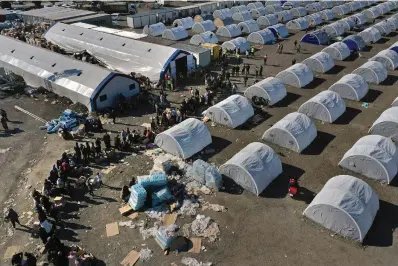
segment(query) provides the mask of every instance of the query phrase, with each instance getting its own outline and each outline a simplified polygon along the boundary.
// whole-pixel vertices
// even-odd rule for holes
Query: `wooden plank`
[[[164,225],[168,225],[175,224],[176,221],[178,216],[178,215],[174,213],[172,214],[166,214],[164,218],[163,223]]]
[[[132,219],[133,220],[137,218],[138,217],[138,213],[136,212],[134,213],[133,213],[129,215],[128,214],[128,218]]]
[[[119,212],[123,215],[127,214],[128,213],[131,211],[132,211],[132,209],[130,205],[126,205],[124,206],[120,208],[119,207]]]
[[[109,237],[114,236],[119,234],[119,230],[118,223],[116,222],[109,224],[106,225],[106,229],[107,237]]]
[[[132,266],[137,262],[140,257],[140,253],[134,250],[133,250],[128,253],[128,254],[120,263],[121,265],[126,266]]]
[[[4,254],[4,260],[7,260],[12,258],[13,256],[14,255],[22,251],[23,249],[23,247],[21,246],[11,246],[7,248]]]
[[[199,238],[192,238],[190,239],[193,245],[193,247],[187,252],[194,253],[200,253],[201,249],[201,239]]]

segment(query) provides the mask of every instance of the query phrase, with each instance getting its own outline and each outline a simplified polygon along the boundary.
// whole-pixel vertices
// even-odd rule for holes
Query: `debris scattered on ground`
[[[210,262],[199,262],[195,259],[190,257],[183,257],[181,261],[182,264],[186,266],[210,266],[213,264]]]
[[[134,250],[131,250],[128,255],[120,262],[121,265],[126,266],[134,265],[138,260],[140,257],[140,253]]]
[[[118,223],[116,222],[109,224],[106,225],[106,231],[107,237],[111,237],[119,234],[119,230]]]
[[[140,260],[143,262],[145,262],[152,258],[153,254],[153,253],[150,249],[146,248],[142,249],[141,248],[140,255]]]
[[[196,254],[200,253],[201,249],[201,239],[199,238],[192,238],[190,239],[192,243],[192,248],[187,252],[194,253],[198,253]]]
[[[220,232],[218,225],[216,222],[212,221],[210,217],[207,217],[203,215],[197,215],[195,220],[192,222],[191,227],[192,232],[194,235],[203,237],[208,239],[209,242],[213,242],[217,240],[219,236]]]
[[[203,211],[208,209],[213,211],[220,212],[225,212],[228,210],[225,208],[226,207],[221,205],[215,204],[211,204],[207,203],[203,205],[202,208]]]
[[[369,103],[364,102],[362,105],[362,107],[367,108],[369,107]]]
[[[4,149],[0,149],[0,154],[3,154],[11,150],[11,147]]]

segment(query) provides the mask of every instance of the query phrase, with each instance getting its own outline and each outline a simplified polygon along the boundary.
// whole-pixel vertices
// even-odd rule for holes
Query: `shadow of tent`
[[[373,46],[367,45],[361,50],[365,52],[370,52],[372,50]]]
[[[325,132],[319,131],[317,132],[317,136],[315,139],[307,148],[302,151],[302,154],[307,155],[318,155],[322,153],[323,151],[327,146],[335,137],[334,135]]]
[[[302,88],[303,89],[314,89],[325,82],[326,82],[326,79],[315,77],[314,78],[312,82],[311,82],[307,85]]]
[[[363,111],[354,108],[348,107],[346,107],[346,111],[336,120],[332,123],[335,124],[340,124],[345,125],[350,123],[356,116],[362,112]]]
[[[386,79],[380,84],[385,85],[394,85],[398,80],[398,76],[392,75],[388,75]]]
[[[294,93],[288,92],[287,91],[287,95],[280,101],[272,106],[273,107],[286,107],[291,104],[297,100],[302,96]]]
[[[383,37],[375,43],[379,44],[384,44],[389,41],[389,39]]]
[[[230,194],[236,195],[240,195],[243,193],[244,189],[233,180],[230,178],[224,175],[223,176],[223,186],[221,190],[220,191]]]
[[[181,252],[188,252],[193,246],[193,244],[191,240],[183,236],[179,236],[173,240],[170,246],[170,252],[176,251]]]
[[[398,33],[396,32],[392,32],[387,36],[390,38],[398,36]]]
[[[316,195],[315,193],[308,189],[304,187],[299,187],[297,193],[294,197],[295,200],[302,201],[306,203],[306,204],[310,204]]]
[[[326,74],[339,74],[341,71],[345,69],[345,67],[340,65],[335,65],[333,68],[326,72]]]
[[[203,149],[203,153],[201,152],[197,153],[200,154],[202,160],[206,161],[211,158],[215,155],[220,152],[231,144],[232,144],[232,142],[226,139],[215,136],[212,136],[212,143],[205,148]],[[213,149],[218,152],[206,153],[207,152],[205,151],[209,149]],[[197,157],[197,155],[194,155],[193,158]]]
[[[384,92],[376,90],[372,89],[369,89],[368,93],[360,100],[363,102],[372,103]]]
[[[260,108],[255,108],[255,111],[254,116],[253,116],[243,124],[236,128],[234,129],[237,130],[250,130],[261,124],[265,121],[272,117],[271,116],[268,112],[265,111]]]

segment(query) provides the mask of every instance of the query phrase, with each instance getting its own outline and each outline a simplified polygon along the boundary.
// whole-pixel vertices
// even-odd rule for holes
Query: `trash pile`
[[[66,109],[59,118],[51,120],[52,121],[47,122],[47,123],[44,128],[46,128],[48,134],[57,133],[60,129],[69,131],[73,131],[77,130],[81,120],[83,119],[81,116],[69,109]]]

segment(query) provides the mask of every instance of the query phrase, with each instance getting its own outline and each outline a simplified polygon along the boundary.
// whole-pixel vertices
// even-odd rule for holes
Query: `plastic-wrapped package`
[[[129,205],[135,210],[137,210],[144,206],[146,200],[147,194],[147,193],[144,187],[138,184],[135,185],[131,187],[131,192],[129,201]]]
[[[154,172],[149,176],[141,176],[137,177],[137,183],[144,187],[145,188],[153,188],[166,186],[168,181],[167,178],[167,176],[163,173],[158,172]]]
[[[152,208],[161,204],[165,201],[172,199],[173,197],[168,187],[165,187],[161,189],[152,193]]]
[[[222,176],[216,167],[202,160],[198,159],[193,164],[192,168],[190,172],[190,176],[194,179],[210,188],[217,190],[221,187],[222,183]]]
[[[166,249],[169,248],[172,242],[177,236],[176,232],[175,232],[178,228],[179,227],[174,224],[172,224],[168,226],[161,226],[156,233],[155,238],[156,242],[159,244],[162,249]]]

